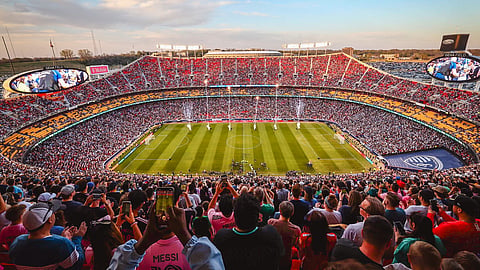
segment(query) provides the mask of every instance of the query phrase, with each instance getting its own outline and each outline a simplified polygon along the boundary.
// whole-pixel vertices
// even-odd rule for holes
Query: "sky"
[[[442,34],[471,33],[467,48],[480,48],[480,0],[451,1],[439,0],[327,0],[304,1],[276,0],[255,1],[229,0],[215,1],[209,0],[0,0],[0,34],[4,37],[12,57],[39,57],[52,55],[49,40],[53,41],[57,56],[62,49],[72,49],[76,54],[79,49],[88,49],[94,53],[92,37],[93,31],[97,53],[114,54],[140,50],[156,51],[156,44],[199,45],[211,49],[238,49],[257,48],[277,50],[287,43],[316,42],[332,42],[331,49],[339,49],[348,46],[358,49],[406,49],[410,48],[427,49],[439,49]],[[0,58],[7,58],[6,49],[1,45]]]

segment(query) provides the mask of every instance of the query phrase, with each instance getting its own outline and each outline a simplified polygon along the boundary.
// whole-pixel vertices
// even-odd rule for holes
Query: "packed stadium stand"
[[[333,264],[333,269],[364,269],[358,262],[341,260],[352,258],[376,269],[400,269],[398,263],[409,264],[411,250],[426,248],[438,267],[443,256],[462,263],[479,264],[480,244],[478,203],[480,166],[480,93],[415,82],[386,73],[342,53],[308,57],[269,57],[169,58],[145,56],[106,77],[51,95],[19,97],[0,101],[0,192],[0,231],[19,225],[14,212],[25,218],[23,231],[5,243],[0,236],[0,269],[16,269],[14,265],[30,265],[20,269],[44,269],[43,265],[32,268],[30,256],[18,255],[17,243],[28,240],[22,233],[50,235],[50,227],[70,239],[59,236],[48,238],[61,241],[70,248],[60,265],[85,269],[126,269],[161,269],[149,264],[147,257],[159,261],[168,257],[141,255],[166,241],[175,241],[177,250],[162,269],[175,269],[179,258],[194,269],[235,269],[235,259],[241,269],[300,269],[315,269]],[[234,175],[223,183],[218,173],[199,175],[167,175],[123,174],[106,169],[105,162],[130,146],[151,127],[162,123],[188,120],[184,110],[186,103],[192,107],[192,121],[258,120],[263,121],[322,121],[332,124],[332,129],[354,138],[357,151],[365,153],[366,158],[383,160],[383,156],[440,150],[455,155],[464,166],[440,171],[383,169],[346,174],[298,174],[294,171],[282,176],[260,175]],[[159,219],[155,218],[153,193],[159,187],[173,188],[178,208],[172,208],[167,225],[172,231],[170,239],[157,242]],[[274,213],[296,230],[300,244],[292,248],[270,227],[279,225]],[[343,240],[359,245],[369,244],[375,239],[371,247],[383,247],[378,260],[373,261],[355,249],[339,251]],[[226,231],[236,233],[235,239],[251,239],[242,252],[231,251],[238,246],[233,238],[222,243]],[[309,237],[314,234],[322,234],[324,253],[314,255]],[[408,236],[395,237],[397,250],[391,245],[395,220],[409,232]],[[239,224],[253,224],[252,230],[243,232],[233,231]],[[67,209],[53,213],[54,202],[63,203]],[[258,239],[277,242],[259,248]],[[433,161],[424,157],[412,156],[409,161]],[[309,255],[313,256],[318,265],[308,267]],[[42,213],[38,218],[29,220],[34,210]],[[208,258],[202,263],[192,263],[192,258]],[[43,247],[36,249],[32,256],[44,252]],[[434,210],[432,200],[436,200],[440,209]],[[304,107],[300,114],[297,108],[301,102]],[[287,251],[280,261],[281,250]],[[367,232],[356,233],[356,228]]]
[[[443,132],[461,144],[474,150],[471,157],[466,160],[476,160],[480,147],[478,136],[478,125],[480,106],[480,94],[473,92],[419,83],[394,76],[367,65],[343,53],[306,57],[257,57],[177,59],[146,56],[111,74],[107,77],[64,91],[61,98],[53,100],[44,97],[28,96],[0,101],[0,117],[2,124],[0,135],[4,140],[0,146],[1,153],[7,157],[19,160],[27,150],[45,137],[87,118],[119,107],[146,101],[155,101],[164,99],[200,96],[251,96],[262,95],[301,96],[313,103],[323,104],[327,99],[339,100],[384,109]],[[278,115],[282,118],[288,119],[289,115]],[[312,118],[324,119],[324,115]],[[204,115],[199,119],[212,118]],[[379,154],[386,152],[378,149]]]

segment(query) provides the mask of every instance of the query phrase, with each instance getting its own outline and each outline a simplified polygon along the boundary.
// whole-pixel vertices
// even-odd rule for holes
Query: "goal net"
[[[145,139],[145,144],[148,145],[149,145],[151,141],[155,139],[155,138],[154,134],[152,134],[148,135]]]
[[[345,142],[345,138],[343,137],[344,136],[338,133],[335,133],[334,135],[334,139],[338,141],[340,145],[341,144],[344,144]]]

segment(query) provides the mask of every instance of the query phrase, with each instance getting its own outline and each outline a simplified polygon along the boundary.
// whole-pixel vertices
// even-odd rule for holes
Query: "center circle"
[[[232,148],[237,149],[253,149],[259,147],[261,144],[260,139],[258,136],[248,135],[233,135],[235,136],[230,136],[227,138],[226,145]],[[254,145],[252,146],[254,147],[244,147],[242,146],[243,142],[243,137],[251,137]],[[235,142],[237,141],[236,138],[238,137],[242,137],[242,138],[241,142],[237,143]]]

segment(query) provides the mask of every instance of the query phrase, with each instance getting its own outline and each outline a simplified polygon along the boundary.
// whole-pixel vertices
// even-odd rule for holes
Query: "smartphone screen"
[[[435,199],[431,199],[433,200],[430,200],[431,207],[433,211],[438,212],[439,212],[439,210],[437,202]]]
[[[131,202],[129,201],[123,201],[122,204],[122,212],[124,215],[125,216],[129,216],[130,214],[130,210]]]
[[[403,226],[401,222],[396,221],[395,220],[394,225],[398,231],[401,235],[405,235],[405,231]]]
[[[172,207],[174,204],[174,188],[172,187],[161,187],[156,190],[156,214],[162,217],[162,221],[163,220],[165,219],[166,213],[167,208]]]

